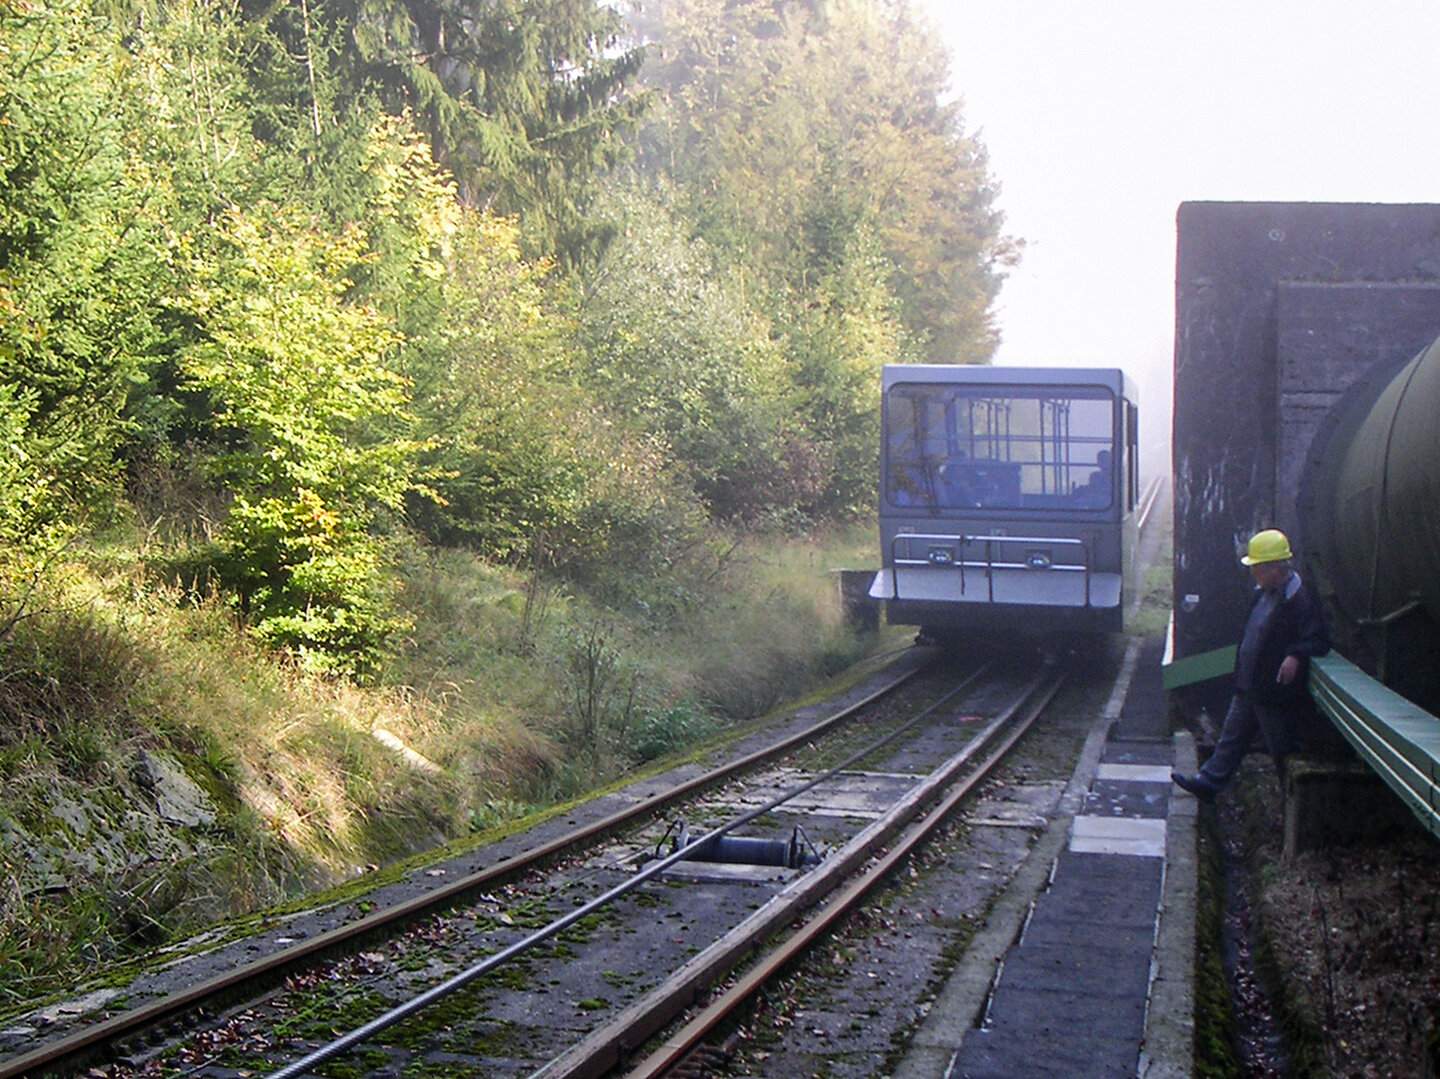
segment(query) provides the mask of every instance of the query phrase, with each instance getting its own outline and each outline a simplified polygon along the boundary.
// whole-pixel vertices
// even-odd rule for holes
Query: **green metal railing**
[[[1340,655],[1334,653],[1312,661],[1311,692],[1319,707],[1373,770],[1388,784],[1430,833],[1440,839],[1440,719],[1392,691]],[[1162,672],[1166,691],[1232,673],[1236,647],[1228,646],[1180,660],[1173,660],[1173,636]]]
[[[1336,653],[1312,661],[1311,693],[1320,707],[1354,747],[1432,834],[1440,838],[1440,719],[1395,693]]]

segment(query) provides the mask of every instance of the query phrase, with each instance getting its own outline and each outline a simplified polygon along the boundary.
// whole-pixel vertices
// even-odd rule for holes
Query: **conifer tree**
[[[534,254],[557,254],[565,263],[578,264],[603,240],[586,227],[584,213],[592,179],[627,153],[623,135],[643,109],[643,99],[631,92],[644,53],[622,45],[623,21],[613,8],[596,0],[436,0],[305,0],[303,4],[257,9],[281,43],[264,58],[272,72],[291,66],[291,95],[318,100],[316,131],[374,97],[389,111],[411,110],[430,140],[438,161],[452,171],[467,204],[520,218]]]

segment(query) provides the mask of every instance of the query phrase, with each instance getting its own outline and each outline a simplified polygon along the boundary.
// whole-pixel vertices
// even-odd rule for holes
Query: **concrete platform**
[[[1171,786],[1171,768],[1195,768],[1193,742],[1186,736],[1169,737],[1157,643],[1136,644],[1106,715],[1099,717],[1057,815],[942,992],[895,1079],[1121,1079],[1175,1079],[1190,1075],[1192,1055],[1196,800]]]

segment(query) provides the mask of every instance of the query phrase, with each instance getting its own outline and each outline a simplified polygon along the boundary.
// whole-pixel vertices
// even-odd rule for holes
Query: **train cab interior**
[[[970,386],[939,383],[915,383],[895,386],[886,397],[886,499],[892,507],[943,511],[976,509],[1010,511],[1093,509],[1099,512],[1116,508],[1116,494],[1133,503],[1138,476],[1129,454],[1115,455],[1116,408],[1123,403],[1103,386],[1031,387]]]

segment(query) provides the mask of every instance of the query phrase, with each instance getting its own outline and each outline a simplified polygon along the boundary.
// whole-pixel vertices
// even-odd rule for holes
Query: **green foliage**
[[[228,4],[207,0],[183,3],[112,0],[113,68],[123,80],[124,91],[114,103],[125,131],[125,145],[132,182],[142,189],[151,219],[180,232],[205,222],[213,211],[276,192],[261,190],[272,177],[258,164],[264,150],[254,136],[254,96],[247,82],[246,58],[254,53],[248,35]]]
[[[600,400],[639,429],[665,441],[714,518],[754,520],[776,504],[793,504],[795,482],[782,451],[782,356],[765,323],[746,303],[738,275],[720,268],[704,242],[688,239],[667,198],[618,190],[607,204],[617,234],[587,291],[580,310],[584,382]]]
[[[216,565],[222,585],[232,588],[261,638],[318,665],[360,674],[372,668],[383,638],[398,625],[384,615],[380,547],[370,531],[381,510],[398,510],[412,482],[413,459],[421,447],[410,437],[404,385],[383,363],[396,338],[386,322],[373,310],[344,301],[350,282],[343,274],[363,253],[364,236],[356,229],[337,237],[317,232],[274,211],[248,215],[232,210],[207,245],[189,244],[195,283],[187,299],[190,314],[203,331],[203,340],[181,353],[180,368],[189,386],[214,401],[213,426],[227,448],[212,459],[213,473],[237,496],[219,538],[223,554]]]
[[[310,100],[319,132],[335,106],[374,95],[391,111],[413,110],[442,163],[456,175],[468,202],[522,218],[532,249],[580,265],[603,239],[587,223],[585,211],[591,179],[625,154],[624,133],[644,106],[630,90],[644,53],[621,47],[623,23],[615,7],[592,0],[497,1],[459,6],[442,3],[397,5],[379,0],[323,0],[311,6],[267,8],[263,15],[281,46],[273,52],[276,72],[288,57],[293,97]],[[324,86],[327,72],[338,85]]]
[[[1139,603],[1133,606],[1127,617],[1126,630],[1129,634],[1163,638],[1166,634],[1170,618],[1173,592],[1171,570],[1173,559],[1170,542],[1163,542],[1139,584]]]
[[[602,415],[575,415],[566,418],[573,426],[575,463],[582,482],[582,496],[543,538],[543,561],[609,602],[635,602],[649,606],[670,587],[689,556],[708,541],[704,509],[693,491],[679,477],[654,441],[632,437]]]
[[[16,626],[0,646],[0,745],[18,746],[34,740],[36,751],[70,774],[82,774],[98,761],[89,748],[92,730],[108,728],[121,736],[135,732],[142,717],[136,712],[134,694],[146,674],[146,660],[125,635],[90,613],[55,613]]]
[[[0,408],[11,451],[17,457],[0,497],[1,530],[24,535],[37,519],[55,519],[82,505],[102,509],[114,491],[112,463],[128,381],[137,371],[136,348],[148,337],[149,276],[159,256],[144,225],[144,195],[129,172],[120,112],[128,87],[109,62],[116,44],[105,23],[91,16],[84,4],[61,0],[52,5],[0,4],[0,384],[8,388]]]
[[[613,626],[596,623],[577,628],[568,635],[567,665],[571,724],[566,735],[573,747],[581,751],[595,751],[602,748],[605,737],[628,726],[635,710],[640,684],[638,672],[627,667]]]
[[[48,440],[36,436],[31,420],[38,406],[37,394],[0,383],[0,545],[23,565],[25,553],[41,553],[50,545],[45,539],[57,540],[55,533],[63,529],[64,522],[57,518],[63,507],[53,488],[58,480],[46,449]]]
[[[718,721],[693,701],[683,701],[667,708],[644,710],[635,720],[629,736],[630,753],[637,762],[646,762],[694,746],[715,732],[719,727]]]
[[[193,285],[181,301],[202,330],[201,339],[181,355],[181,370],[191,387],[209,394],[214,403],[212,423],[233,445],[216,462],[217,472],[241,492],[310,489],[367,506],[398,507],[409,482],[407,463],[418,447],[408,439],[407,393],[401,379],[386,367],[387,354],[397,342],[386,320],[375,310],[346,302],[347,268],[364,254],[364,234],[355,228],[340,236],[328,236],[283,213],[262,207],[255,212],[228,211],[213,234],[182,246],[190,254]]]
[[[223,588],[261,639],[324,670],[373,671],[396,630],[385,538],[412,526],[433,543],[461,546],[636,603],[662,621],[689,602],[674,573],[714,541],[705,529],[814,521],[863,513],[872,499],[879,366],[902,357],[977,358],[990,348],[986,309],[1008,255],[980,145],[964,133],[958,104],[939,100],[946,59],[907,2],[674,0],[638,16],[630,38],[615,6],[591,0],[399,8],[382,0],[325,0],[299,5],[50,0],[0,4],[0,434],[10,452],[0,474],[6,624],[26,615],[37,574],[83,520],[115,521],[137,508],[152,531],[152,563],[188,567],[199,584]],[[658,43],[645,81],[663,93],[644,129],[640,38]],[[638,145],[640,171],[615,170]]]
[[[234,590],[258,638],[278,651],[292,653],[314,671],[366,675],[375,671],[389,635],[406,627],[406,621],[390,614],[392,589],[382,571],[380,546],[368,537],[356,534],[313,493],[300,488],[293,499],[267,498],[253,504],[242,497],[236,499],[222,535],[222,551],[214,567],[221,581]]]
[[[543,289],[550,265],[522,258],[517,222],[467,208],[457,200],[453,183],[430,159],[428,148],[403,125],[392,124],[387,138],[374,137],[365,170],[373,208],[372,247],[376,257],[356,271],[360,291],[380,309],[395,311],[402,337],[393,366],[407,377],[425,450],[421,464],[434,495],[414,490],[406,503],[412,520],[425,535],[441,543],[467,545],[505,559],[526,551],[535,535],[564,519],[583,488],[584,476],[568,435],[567,412],[589,406],[546,375],[555,331],[546,324]]]
[[[963,129],[959,100],[940,102],[949,59],[911,4],[853,0],[810,0],[778,6],[765,0],[673,0],[635,16],[641,34],[658,46],[642,74],[661,102],[640,133],[641,166],[673,183],[675,216],[708,241],[707,259],[734,268],[752,307],[765,316],[787,385],[771,405],[791,421],[768,433],[768,455],[749,453],[748,461],[776,464],[770,511],[828,518],[864,513],[873,502],[879,371],[883,363],[910,360],[971,363],[985,359],[996,343],[987,311],[1015,249],[1002,235],[982,146]],[[699,367],[684,350],[669,350],[687,372]]]
[[[846,238],[828,271],[791,311],[790,356],[794,371],[793,405],[816,453],[824,463],[824,485],[804,507],[823,520],[859,516],[873,503],[876,449],[879,443],[879,370],[888,362],[915,357],[906,351],[903,328],[895,311],[898,305],[886,286],[888,266],[872,234],[862,228]]]
[[[663,105],[642,132],[643,161],[651,168],[672,174],[690,194],[689,214],[715,243],[736,251],[758,279],[774,283],[777,270],[791,289],[803,292],[829,271],[858,228],[871,231],[890,266],[887,276],[909,336],[925,342],[936,362],[977,362],[994,350],[994,331],[985,313],[999,286],[999,271],[1013,259],[1014,245],[1003,237],[982,146],[964,131],[959,99],[942,102],[949,61],[935,34],[909,2],[880,4],[872,0],[811,0],[778,6],[765,0],[671,0],[636,18],[645,37],[658,43],[659,60],[644,69],[645,82],[663,91]]]

